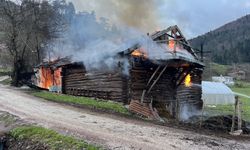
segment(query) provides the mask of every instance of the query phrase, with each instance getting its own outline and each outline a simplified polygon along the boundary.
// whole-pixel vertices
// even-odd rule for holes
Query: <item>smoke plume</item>
[[[166,51],[167,47],[162,47],[155,43],[143,30],[154,31],[158,23],[157,10],[157,5],[159,5],[160,1],[152,0],[100,0],[87,1],[83,0],[84,1],[75,1],[76,7],[82,3],[85,4],[92,9],[91,11],[79,12],[70,17],[72,19],[66,32],[62,34],[61,38],[55,41],[51,41],[51,46],[53,50],[55,58],[68,56],[72,56],[73,61],[78,62],[83,62],[87,70],[100,69],[114,69],[119,64],[123,64],[124,75],[128,73],[128,64],[127,60],[117,60],[117,53],[127,49],[138,43],[144,50],[147,50],[148,58],[154,60],[159,59],[163,59],[170,56]],[[98,18],[98,12],[102,12],[105,17],[104,13],[111,14],[110,17],[113,21],[114,25],[107,22],[106,18]]]
[[[82,10],[84,9],[88,11],[92,11],[93,9],[96,13],[98,18],[99,17],[105,17],[109,20],[114,24],[118,25],[123,25],[136,28],[144,32],[150,32],[154,31],[159,28],[159,24],[158,19],[159,21],[158,7],[162,2],[162,0],[90,0],[92,1],[86,0],[70,0],[75,3],[78,10]]]

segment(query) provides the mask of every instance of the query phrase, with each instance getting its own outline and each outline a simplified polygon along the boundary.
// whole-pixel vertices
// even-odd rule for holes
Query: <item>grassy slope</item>
[[[212,72],[216,75],[226,75],[226,74],[228,70],[228,67],[230,66],[224,65],[223,65],[215,63],[211,63],[210,66],[211,64]]]
[[[74,104],[82,106],[87,106],[87,107],[99,109],[104,110],[112,111],[123,114],[128,115],[129,113],[128,111],[122,104],[109,101],[95,100],[90,98],[82,97],[78,97],[67,95],[58,94],[49,92],[34,92],[36,93],[32,93],[32,95],[52,101],[59,102]]]
[[[23,140],[30,140],[33,142],[39,142],[44,144],[48,146],[50,150],[51,149],[53,150],[58,149],[67,149],[82,150],[80,149],[95,150],[100,149],[100,148],[89,144],[81,140],[76,139],[72,137],[62,135],[52,130],[40,127],[32,126],[21,126],[23,127],[18,127],[11,130],[9,135],[16,139]]]
[[[203,80],[211,80],[212,77],[210,76],[214,76],[227,75],[228,71],[230,67],[231,66],[225,65],[223,65],[215,63],[205,63],[205,69],[203,73]]]

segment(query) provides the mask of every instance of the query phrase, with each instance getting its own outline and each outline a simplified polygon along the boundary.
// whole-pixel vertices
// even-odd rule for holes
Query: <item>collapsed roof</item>
[[[190,64],[195,64],[201,67],[205,66],[204,65],[198,58],[192,47],[190,45],[184,36],[181,32],[177,25],[168,28],[164,30],[155,32],[153,34],[143,38],[143,40],[139,39],[142,40],[136,44],[125,50],[108,57],[124,56],[143,57],[155,64],[163,64],[168,63],[168,61],[174,60],[178,63],[180,61]],[[70,57],[64,57],[66,58],[61,58],[53,61],[45,62],[35,67],[37,68],[42,66],[47,67],[54,68],[54,69],[59,67],[62,66],[68,65],[73,63]],[[123,44],[127,45],[127,43]]]
[[[53,69],[55,69],[59,67],[67,65],[72,64],[72,62],[71,57],[65,57],[63,58],[59,58],[52,61],[44,62],[36,66],[35,68],[45,67],[49,67]]]
[[[138,43],[131,47],[119,53],[121,55],[127,55],[131,54],[136,53],[137,56],[141,57],[146,57],[153,62],[157,63],[158,62],[162,62],[172,60],[181,60],[197,64],[201,66],[205,65],[199,60],[197,55],[184,36],[181,32],[177,25],[168,28],[162,31],[158,31],[149,36],[152,40],[144,40],[147,42],[143,43]],[[140,56],[139,55],[140,52]]]

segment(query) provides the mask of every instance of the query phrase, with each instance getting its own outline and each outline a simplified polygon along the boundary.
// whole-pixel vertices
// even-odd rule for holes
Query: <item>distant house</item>
[[[242,70],[238,70],[240,71],[236,71],[234,72],[228,73],[228,76],[232,77],[237,80],[245,80],[246,78],[246,72]]]
[[[223,83],[227,85],[234,85],[234,78],[229,76],[224,76],[220,75],[222,76],[213,76],[212,79],[213,82],[218,82]]]

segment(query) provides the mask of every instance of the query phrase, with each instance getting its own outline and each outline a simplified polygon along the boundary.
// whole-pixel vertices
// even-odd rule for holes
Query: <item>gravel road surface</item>
[[[108,149],[126,150],[128,149],[159,150],[163,149],[168,150],[189,150],[201,150],[216,149],[220,150],[225,149],[225,150],[234,149],[250,149],[250,141],[236,141],[228,139],[205,135],[179,129],[154,125],[150,123],[143,123],[142,121],[138,121],[106,114],[99,113],[68,106],[46,101],[42,99],[31,96],[16,88],[13,88],[8,86],[0,85],[0,111],[5,111],[20,117],[23,120],[31,123],[35,123],[48,128],[54,129],[63,133],[76,136],[76,137],[83,138],[89,142],[96,143]]]

